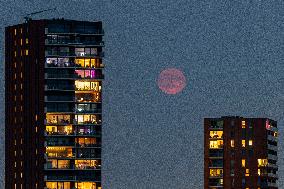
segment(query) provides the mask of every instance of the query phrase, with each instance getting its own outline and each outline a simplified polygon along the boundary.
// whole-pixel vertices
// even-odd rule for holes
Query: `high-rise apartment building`
[[[103,53],[103,31],[101,22],[93,22],[58,19],[29,20],[22,24],[6,27],[5,34],[5,85],[6,89],[5,96],[5,109],[6,113],[5,122],[6,151],[5,158],[5,189],[101,189],[101,154],[102,112],[102,95],[103,65],[102,61]]]
[[[229,117],[213,118],[204,118],[204,189],[217,189],[221,188],[228,189],[276,189],[278,176],[277,175],[278,166],[277,165],[277,122],[267,118],[248,118],[227,116]]]

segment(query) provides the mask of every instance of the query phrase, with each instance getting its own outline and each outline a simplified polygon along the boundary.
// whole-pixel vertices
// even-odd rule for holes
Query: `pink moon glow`
[[[163,70],[159,75],[157,82],[158,86],[161,90],[167,94],[172,94],[170,95],[176,94],[182,91],[186,85],[186,79],[182,71],[179,70],[175,68],[170,68]]]

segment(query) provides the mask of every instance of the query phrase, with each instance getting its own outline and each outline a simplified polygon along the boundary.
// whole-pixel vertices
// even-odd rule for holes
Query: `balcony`
[[[273,187],[277,188],[277,183],[275,182],[268,182],[268,187]]]
[[[75,143],[71,141],[67,141],[61,140],[63,141],[45,141],[44,146],[45,147],[75,147]]]
[[[223,150],[214,149],[210,149],[209,152],[209,157],[212,158],[219,158],[217,159],[223,158]]]
[[[45,96],[45,102],[75,102],[75,97],[72,95],[67,95],[65,96],[61,95],[57,94],[59,95],[51,95]]]
[[[45,79],[60,79],[60,80],[64,79],[77,80],[81,79],[82,80],[102,80],[104,79],[104,75],[102,74],[95,74],[88,76],[84,76],[77,74],[79,73],[69,74],[55,74],[57,73],[47,74],[46,72],[45,77]],[[81,70],[79,71],[83,71],[85,70]],[[93,72],[91,73],[96,73],[94,72]],[[76,71],[78,71],[77,69]]]
[[[223,187],[223,179],[221,178],[209,178],[209,187]]]
[[[209,140],[223,139],[223,131],[210,131],[209,136]]]
[[[73,85],[45,85],[45,91],[73,91],[75,90],[75,86]]]
[[[275,169],[278,169],[278,165],[276,164],[268,163],[267,167]]]
[[[275,178],[279,178],[278,175],[279,174],[273,173],[268,173],[267,176],[270,177]]]
[[[268,140],[277,142],[277,137],[270,135],[269,134],[267,140],[268,138]]]
[[[71,124],[71,122],[70,115],[62,114],[51,114],[47,113],[46,118],[44,121],[44,124],[47,125],[67,125]]]
[[[270,150],[277,151],[278,149],[278,147],[277,146],[268,144],[268,149]]]
[[[274,160],[277,161],[278,159],[277,155],[268,154],[268,159]]]
[[[223,146],[223,140],[212,140],[214,141],[210,140],[209,143],[209,149],[223,149],[224,144]]]
[[[101,93],[99,92],[81,92],[77,91],[75,94],[75,101],[78,102],[84,103],[85,101],[85,103],[92,102],[100,103],[101,101]]]

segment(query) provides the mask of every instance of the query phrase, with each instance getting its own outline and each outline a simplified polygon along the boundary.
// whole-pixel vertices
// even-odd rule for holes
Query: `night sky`
[[[284,0],[278,0],[167,0],[161,1],[143,0],[0,0],[1,46],[1,62],[0,120],[4,119],[4,27],[22,22],[23,16],[28,13],[57,6],[57,10],[37,15],[34,19],[63,17],[69,19],[97,21],[102,19],[105,31],[105,78],[103,90],[103,189],[184,189],[203,188],[203,118],[230,115],[238,115],[246,117],[267,117],[277,120],[280,132],[279,139],[279,187],[284,189],[284,146],[283,142],[284,132],[284,92],[284,52],[284,26]],[[158,88],[156,83],[159,73],[165,68],[176,68],[183,71],[188,83],[182,92],[175,95],[167,95]],[[0,148],[2,164],[0,170],[2,170],[4,162],[4,132],[0,132]],[[2,131],[4,129],[3,121],[0,121]],[[3,182],[3,172],[0,176]]]

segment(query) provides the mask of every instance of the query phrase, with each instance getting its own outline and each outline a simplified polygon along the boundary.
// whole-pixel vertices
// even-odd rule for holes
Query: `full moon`
[[[157,82],[158,86],[161,90],[167,94],[169,94],[173,95],[178,93],[182,91],[186,85],[186,78],[183,73],[183,72],[178,69],[174,68],[169,68],[164,70],[159,74],[159,76]]]

